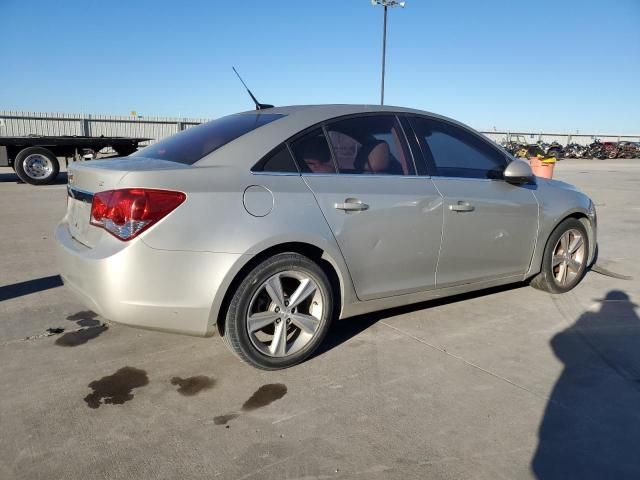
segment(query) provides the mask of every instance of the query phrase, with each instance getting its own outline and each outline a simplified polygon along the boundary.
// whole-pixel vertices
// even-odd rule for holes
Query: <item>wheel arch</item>
[[[351,280],[341,258],[337,260],[324,249],[311,243],[295,241],[289,241],[272,245],[251,256],[236,266],[222,286],[222,291],[218,294],[211,313],[207,335],[211,336],[217,332],[220,336],[224,336],[225,319],[230,302],[238,286],[250,271],[261,262],[270,257],[280,253],[290,252],[302,254],[314,261],[324,270],[330,280],[334,296],[334,315],[340,315],[345,302],[345,297],[350,298],[349,287]]]
[[[596,249],[596,230],[589,217],[588,212],[581,209],[575,209],[560,216],[555,220],[550,229],[542,233],[538,240],[529,270],[526,275],[527,278],[540,272],[544,253],[549,240],[552,235],[561,224],[568,219],[572,218],[581,222],[587,232],[589,247],[589,254],[588,265],[594,264]]]

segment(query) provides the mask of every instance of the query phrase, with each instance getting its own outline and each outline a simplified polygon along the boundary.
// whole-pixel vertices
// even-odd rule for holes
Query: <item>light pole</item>
[[[404,8],[405,4],[405,1],[391,0],[371,0],[371,4],[374,6],[381,5],[384,7],[383,39],[382,58],[382,65],[381,88],[381,99],[380,104],[383,105],[384,103],[384,92],[385,72],[386,50],[386,42],[387,20],[387,12],[389,7],[394,7],[399,6]]]

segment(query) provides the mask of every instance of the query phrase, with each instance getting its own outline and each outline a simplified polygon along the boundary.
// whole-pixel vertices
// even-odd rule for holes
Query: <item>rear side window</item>
[[[357,174],[400,175],[415,175],[414,165],[404,140],[404,135],[395,115],[369,115],[337,121],[327,126],[327,131],[336,159],[340,173]]]
[[[438,176],[493,179],[502,178],[502,173],[506,165],[506,161],[503,155],[488,143],[459,127],[443,122],[425,118],[413,117],[411,121],[424,153],[433,164]]]
[[[258,172],[291,173],[299,173],[289,149],[285,145],[281,145],[257,164],[251,171]]]
[[[284,116],[280,114],[266,113],[251,113],[249,114],[236,114],[223,117],[188,129],[149,146],[133,154],[132,156],[161,159],[186,164],[193,164],[215,150],[247,133]]]
[[[291,143],[291,147],[295,157],[302,172],[311,173],[336,173],[335,167],[327,141],[322,129],[319,128],[314,130],[306,135]]]

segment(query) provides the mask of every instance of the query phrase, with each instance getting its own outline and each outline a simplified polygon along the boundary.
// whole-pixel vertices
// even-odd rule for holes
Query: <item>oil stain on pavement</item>
[[[229,413],[231,414],[222,415],[214,417],[213,421],[215,425],[225,425],[230,421],[238,417],[240,415],[236,413]]]
[[[91,327],[69,332],[56,339],[55,344],[59,346],[72,347],[78,346],[84,344],[100,335],[109,329],[107,325],[101,325],[96,327]]]
[[[242,406],[242,411],[250,411],[267,406],[277,400],[281,399],[287,392],[287,388],[284,384],[279,383],[275,384],[269,384],[261,386]]]
[[[71,321],[84,328],[66,333],[56,340],[55,344],[59,346],[72,347],[82,345],[104,333],[108,329],[107,325],[103,324],[95,318],[97,314],[91,311],[82,311],[75,314],[68,316],[67,320]]]
[[[87,386],[94,391],[83,399],[91,409],[96,409],[105,404],[121,405],[134,398],[132,391],[137,388],[145,386],[149,383],[147,373],[143,370],[128,366],[120,369],[113,374],[92,382]]]
[[[287,386],[281,383],[274,384],[267,384],[260,387],[242,406],[242,411],[247,412],[253,411],[266,406],[284,397],[287,392]],[[240,416],[239,413],[232,412],[227,414],[214,417],[213,421],[215,425],[225,425],[230,421]]]
[[[178,386],[177,392],[185,396],[193,396],[201,392],[201,391],[210,389],[214,387],[216,382],[213,378],[202,375],[185,378],[173,377],[170,384]]]
[[[96,319],[97,315],[95,312],[89,311],[81,311],[67,317],[67,320],[75,322],[82,327],[92,327],[100,325],[100,321]]]

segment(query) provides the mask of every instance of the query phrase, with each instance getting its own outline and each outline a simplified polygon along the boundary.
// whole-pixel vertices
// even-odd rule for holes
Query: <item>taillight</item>
[[[92,203],[90,224],[103,228],[118,238],[125,241],[130,240],[177,208],[186,198],[185,194],[181,192],[135,188],[105,191],[94,194]]]

